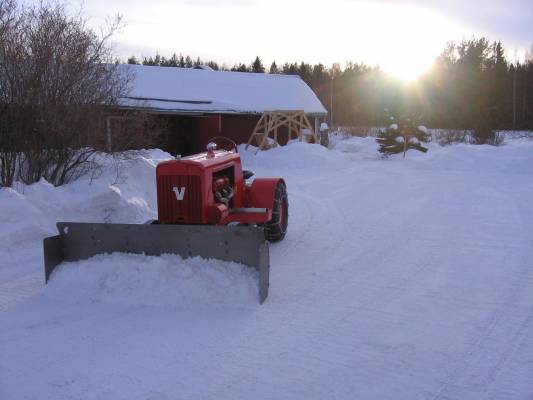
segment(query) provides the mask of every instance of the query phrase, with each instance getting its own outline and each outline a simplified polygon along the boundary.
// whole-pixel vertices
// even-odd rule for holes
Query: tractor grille
[[[166,223],[183,223],[187,224],[202,223],[202,213],[201,186],[200,177],[195,175],[179,175],[175,176],[169,175],[160,175],[158,178],[158,217],[161,222]],[[178,195],[183,193],[183,200],[178,200]],[[179,193],[176,194],[175,187]]]

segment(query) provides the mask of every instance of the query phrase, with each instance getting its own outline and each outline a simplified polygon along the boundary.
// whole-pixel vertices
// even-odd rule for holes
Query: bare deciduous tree
[[[86,173],[93,167],[94,153],[102,149],[105,142],[105,130],[103,124],[107,107],[117,104],[118,99],[126,94],[131,79],[127,70],[113,61],[109,38],[119,29],[121,22],[119,16],[99,35],[88,27],[81,13],[71,16],[66,13],[64,5],[57,3],[25,7],[17,5],[14,0],[0,0],[0,120],[0,185],[11,185],[14,179],[30,184],[43,177],[55,185],[61,185]]]
[[[13,109],[10,105],[10,101],[12,94],[9,87],[10,74],[8,70],[4,71],[3,67],[6,63],[6,57],[8,53],[7,48],[13,41],[15,33],[19,27],[19,19],[16,13],[16,4],[14,0],[0,0],[0,66],[2,66],[2,72],[0,72],[0,185],[11,186],[18,164],[18,154],[15,142],[15,136],[13,131],[14,117]]]

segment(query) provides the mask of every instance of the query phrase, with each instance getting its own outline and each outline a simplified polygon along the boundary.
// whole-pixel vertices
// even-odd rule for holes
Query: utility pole
[[[514,66],[513,79],[513,123],[512,125],[514,130],[516,127],[516,91],[517,75],[517,71],[518,63],[517,62]]]
[[[330,88],[330,128],[334,125],[334,121],[333,123],[334,118],[333,99],[333,88],[334,76],[332,71],[331,83]]]

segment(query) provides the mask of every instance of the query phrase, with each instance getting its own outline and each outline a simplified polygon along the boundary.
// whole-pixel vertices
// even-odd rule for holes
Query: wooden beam
[[[246,146],[246,149],[255,139],[259,149],[263,150],[266,146],[268,138],[272,139],[274,146],[279,146],[278,137],[278,128],[286,126],[288,130],[288,140],[292,140],[294,134],[301,142],[304,138],[303,129],[307,129],[310,133],[313,140],[317,142],[316,133],[307,116],[303,110],[273,110],[264,112],[255,127]]]
[[[246,150],[255,138],[265,117],[265,114],[262,114],[253,131],[245,147]]]

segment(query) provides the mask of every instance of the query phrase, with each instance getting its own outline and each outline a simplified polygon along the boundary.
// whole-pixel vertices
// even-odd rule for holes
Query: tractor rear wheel
[[[274,203],[272,211],[272,219],[264,225],[265,229],[265,239],[271,242],[277,242],[282,240],[285,236],[288,224],[288,198],[285,184],[282,182],[278,182],[276,188],[274,196]]]

